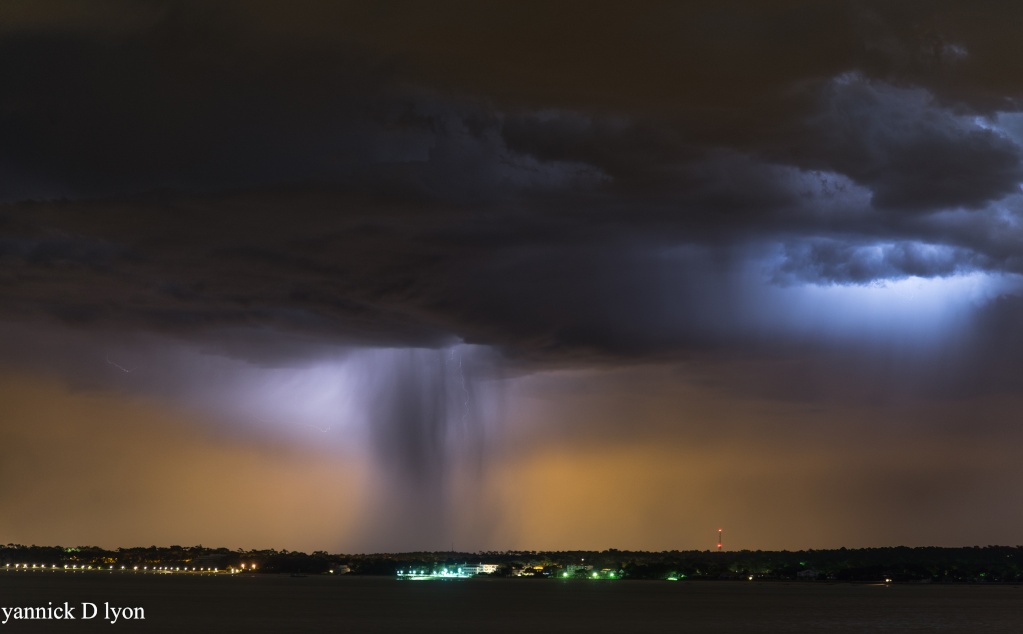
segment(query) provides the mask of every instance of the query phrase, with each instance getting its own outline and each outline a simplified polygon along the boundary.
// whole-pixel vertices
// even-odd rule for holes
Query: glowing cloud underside
[[[967,274],[928,278],[913,276],[890,280],[878,280],[865,284],[805,284],[784,286],[761,282],[750,293],[755,306],[747,314],[748,327],[802,337],[842,340],[850,339],[893,340],[926,344],[953,333],[964,325],[976,310],[1000,295],[1021,292],[1023,281],[1019,276],[974,272]]]
[[[830,249],[828,262],[816,258],[812,247],[783,247],[776,244],[763,243],[751,245],[738,263],[723,263],[710,252],[694,247],[681,247],[659,254],[664,293],[646,314],[671,316],[674,321],[654,320],[658,327],[697,330],[726,341],[745,336],[780,337],[796,341],[835,343],[867,341],[927,346],[944,336],[967,332],[968,323],[980,309],[999,297],[1023,293],[1023,275],[977,270],[931,275],[914,275],[898,270],[903,265],[923,266],[922,260],[943,265],[951,251],[939,245],[852,246],[824,244]],[[860,258],[863,268],[845,273],[868,273],[862,280],[841,277],[843,257],[851,253]],[[792,261],[812,260],[818,268],[800,277],[791,270]],[[881,260],[872,263],[866,255],[876,252]],[[893,269],[882,276],[870,271]]]

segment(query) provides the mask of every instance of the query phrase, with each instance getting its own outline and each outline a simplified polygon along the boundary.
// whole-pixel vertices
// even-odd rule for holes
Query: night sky
[[[322,2],[138,2],[10,0],[0,10],[0,543],[118,546],[171,544],[311,550],[710,549],[723,527],[726,549],[1018,544],[1023,533],[1023,330],[1023,5],[1017,2]]]

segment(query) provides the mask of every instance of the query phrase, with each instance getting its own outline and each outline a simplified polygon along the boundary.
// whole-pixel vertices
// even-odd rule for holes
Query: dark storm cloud
[[[914,276],[927,278],[953,275],[983,269],[985,261],[975,253],[965,249],[911,242],[853,244],[822,239],[806,240],[785,249],[784,261],[780,266],[778,279],[783,282],[790,277],[799,282],[811,281],[819,283],[867,283],[878,280],[891,280]]]
[[[942,3],[762,6],[757,3],[648,3],[636,8],[582,4],[401,5],[141,2],[114,20],[116,2],[85,13],[68,4],[10,4],[1,39],[0,179],[4,310],[9,319],[53,318],[79,326],[156,330],[203,338],[214,330],[300,332],[343,343],[439,346],[457,339],[500,346],[512,356],[568,360],[657,355],[756,335],[743,320],[739,270],[759,270],[764,284],[863,284],[891,279],[1019,270],[1012,234],[1021,169],[1019,139],[1008,113],[1019,94],[1003,44],[980,37],[992,20]]]
[[[213,434],[265,436],[274,447],[307,442],[370,459],[342,476],[367,495],[352,514],[366,544],[440,547],[469,514],[485,528],[497,524],[489,512],[523,495],[505,514],[541,533],[558,523],[575,540],[579,512],[620,506],[611,521],[663,526],[666,546],[678,538],[663,509],[737,509],[749,526],[773,516],[774,543],[791,548],[791,517],[810,517],[848,539],[891,539],[858,518],[873,509],[907,526],[949,507],[1003,509],[984,489],[1018,468],[983,460],[1016,443],[1023,287],[1023,49],[1019,3],[903,2],[491,2],[90,2],[0,2],[0,363],[28,377],[0,387],[15,395],[41,377],[59,377],[18,402],[15,440],[44,455],[52,430],[36,421],[60,420],[83,438],[112,411],[124,425],[171,402]],[[68,386],[74,395],[45,417],[25,416]],[[83,422],[74,412],[99,393],[108,401]],[[977,533],[935,523],[940,539],[962,540]],[[280,478],[298,485],[263,497],[293,499],[305,479]],[[111,404],[130,395],[141,399],[135,415]],[[517,397],[500,429],[504,389]],[[720,495],[722,481],[741,496]],[[329,490],[341,475],[320,478]]]
[[[845,174],[873,190],[873,205],[921,211],[963,206],[973,208],[1018,191],[1023,172],[1020,147],[1003,135],[978,127],[967,113],[956,113],[937,103],[927,91],[874,84],[857,75],[844,75],[827,85],[817,113],[806,122],[808,136],[802,141],[809,146],[796,151],[818,157],[822,168]]]

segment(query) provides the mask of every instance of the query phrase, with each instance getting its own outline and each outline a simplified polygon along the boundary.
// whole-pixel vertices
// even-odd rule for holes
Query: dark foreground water
[[[1018,586],[866,585],[810,583],[602,581],[501,579],[410,582],[384,578],[252,575],[214,577],[128,574],[0,573],[0,607],[71,605],[78,620],[10,621],[0,627],[0,634],[22,631],[69,632],[93,631],[346,632],[555,632],[677,632],[712,633],[753,632],[1016,633],[1023,632],[1023,588]],[[104,621],[104,603],[116,607],[143,607],[146,621]],[[98,615],[88,622],[81,619],[81,603],[96,604]]]

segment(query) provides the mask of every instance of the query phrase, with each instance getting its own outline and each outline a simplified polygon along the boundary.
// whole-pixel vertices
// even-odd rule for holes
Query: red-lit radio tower
[[[723,551],[722,550],[723,545],[723,541],[722,537],[723,529],[719,529],[718,531],[717,550],[719,552]]]

